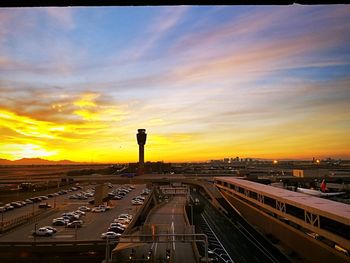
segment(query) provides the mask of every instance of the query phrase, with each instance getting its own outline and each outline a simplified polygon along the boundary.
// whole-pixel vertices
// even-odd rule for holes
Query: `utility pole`
[[[77,224],[75,224],[75,242],[77,239]]]
[[[105,259],[105,263],[109,263],[109,239],[110,238],[106,237],[106,252]]]
[[[4,222],[3,223],[4,219],[4,212],[2,209],[1,213],[2,217],[1,224],[1,234],[3,232],[3,228]]]

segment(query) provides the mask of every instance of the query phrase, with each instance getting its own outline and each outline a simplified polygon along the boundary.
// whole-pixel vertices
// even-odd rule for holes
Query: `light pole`
[[[1,213],[2,217],[1,224],[1,234],[3,231],[3,227],[4,215],[3,217],[4,212],[2,209]]]
[[[106,252],[105,259],[105,263],[109,263],[109,239],[107,235],[106,240]]]
[[[194,205],[190,204],[191,212],[191,225],[193,225],[193,206]]]
[[[36,234],[37,230],[37,223],[35,223],[34,228],[34,241],[36,241],[36,236],[37,232]]]
[[[75,242],[77,239],[77,224],[75,224]]]

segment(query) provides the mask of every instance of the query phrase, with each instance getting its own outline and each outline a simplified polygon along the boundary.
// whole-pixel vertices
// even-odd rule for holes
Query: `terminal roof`
[[[254,182],[243,179],[228,177],[215,177],[215,180],[219,180],[234,184],[250,190],[275,199],[281,201],[291,204],[304,209],[309,212],[313,212],[336,220],[346,224],[350,225],[350,205],[314,196],[306,194],[275,187]]]

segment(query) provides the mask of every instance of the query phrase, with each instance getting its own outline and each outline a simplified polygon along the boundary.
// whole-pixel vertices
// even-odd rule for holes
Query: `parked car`
[[[44,226],[45,227],[42,227],[50,230],[54,232],[52,233],[56,233],[57,231],[57,229],[51,226]]]
[[[69,220],[62,218],[55,218],[57,219],[53,219],[52,224],[56,226],[65,226],[68,222],[69,224]]]
[[[112,207],[104,205],[99,205],[98,207],[105,210],[106,211],[110,210]]]
[[[11,202],[10,205],[11,205],[15,208],[19,208],[22,207],[22,204],[18,202]]]
[[[73,212],[74,214],[81,215],[86,215],[86,213],[85,212],[80,210],[77,210]]]
[[[32,200],[28,199],[27,199],[24,201],[28,204],[32,204],[34,202]]]
[[[33,230],[32,232],[32,235],[37,236],[52,236],[54,232],[53,231],[48,229],[44,227],[42,227],[36,230],[37,231]]]
[[[42,203],[41,203],[37,206],[40,208],[51,208],[51,205],[46,202]]]
[[[119,233],[120,233],[120,234],[124,232],[125,228],[118,226],[112,226],[114,227],[110,227],[108,228],[108,232],[113,231],[111,232]]]
[[[71,220],[69,221],[79,220],[80,218],[80,214],[72,213],[74,212],[71,212],[67,213],[63,213],[62,216],[63,217],[69,218]]]
[[[96,213],[105,212],[106,210],[99,207],[94,207],[91,211]]]
[[[7,205],[6,203],[4,207],[6,208],[6,211],[11,210],[15,209],[14,208],[14,206],[12,206],[12,205],[8,203]]]
[[[74,221],[70,223],[69,223],[65,226],[68,228],[73,228],[78,227],[76,228],[81,228],[83,224],[83,221],[81,220],[77,220],[75,221]]]
[[[107,239],[114,239],[118,238],[121,234],[120,233],[116,233],[111,231],[107,231],[109,232],[103,233],[101,234],[101,238],[105,239],[109,238]]]
[[[142,205],[144,202],[141,200],[133,200],[130,202],[134,205]]]
[[[121,214],[117,217],[120,218],[125,218],[130,220],[131,221],[133,217],[132,215],[125,213]]]
[[[84,212],[91,211],[91,209],[89,207],[85,206],[81,206],[77,209]]]

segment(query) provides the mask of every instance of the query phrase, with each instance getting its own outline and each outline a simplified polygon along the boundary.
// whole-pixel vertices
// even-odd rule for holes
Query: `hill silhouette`
[[[68,160],[63,160],[55,161],[47,160],[39,158],[23,158],[21,159],[15,160],[13,161],[5,159],[0,159],[0,165],[57,165],[65,165],[84,164],[89,164],[86,162],[76,162]]]

